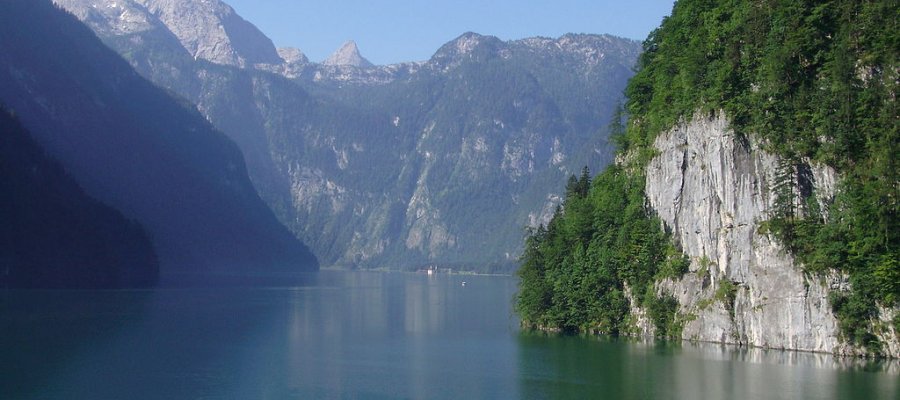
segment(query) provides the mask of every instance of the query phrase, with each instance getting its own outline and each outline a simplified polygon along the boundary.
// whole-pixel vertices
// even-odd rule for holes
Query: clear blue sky
[[[314,0],[224,0],[243,17],[258,27],[280,47],[299,47],[312,61],[321,61],[346,41],[351,39],[357,42],[364,57],[377,64],[426,60],[442,45],[468,31],[497,36],[505,40],[537,36],[557,37],[566,33],[607,33],[623,37],[642,40],[670,13],[675,0],[517,0]]]

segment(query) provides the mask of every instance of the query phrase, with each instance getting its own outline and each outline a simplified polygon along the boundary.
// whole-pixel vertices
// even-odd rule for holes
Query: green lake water
[[[0,399],[546,399],[900,399],[900,366],[895,362],[866,362],[817,354],[738,348],[709,344],[651,342],[601,337],[555,336],[521,332],[511,306],[517,280],[508,277],[325,271],[297,277],[272,279],[226,279],[215,286],[184,284],[151,290],[119,291],[0,291]]]

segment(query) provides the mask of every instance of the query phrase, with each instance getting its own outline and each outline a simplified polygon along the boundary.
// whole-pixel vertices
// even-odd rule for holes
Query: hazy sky
[[[642,41],[671,11],[673,0],[469,0],[314,0],[225,0],[243,17],[258,27],[280,47],[299,47],[312,61],[321,61],[346,41],[351,39],[357,42],[364,57],[377,64],[424,60],[429,58],[440,46],[468,31],[497,36],[506,40],[537,36],[557,37],[566,33],[607,33]]]

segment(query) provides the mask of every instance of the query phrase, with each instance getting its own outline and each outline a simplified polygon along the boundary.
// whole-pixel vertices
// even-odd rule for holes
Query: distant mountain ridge
[[[281,49],[282,64],[226,65],[192,57],[167,29],[122,33],[117,19],[84,20],[110,46],[118,51],[144,76],[191,101],[216,126],[232,138],[243,150],[255,188],[280,217],[328,265],[411,269],[434,264],[456,268],[507,271],[516,265],[524,227],[548,220],[561,198],[555,183],[586,165],[597,171],[612,161],[612,147],[607,141],[607,129],[641,48],[638,42],[606,35],[576,35],[508,41],[469,32],[445,44],[429,60],[384,66],[328,65],[310,62],[300,50]],[[80,16],[80,0],[56,0]]]
[[[259,197],[248,178],[245,163],[237,146],[210,125],[194,106],[176,98],[139,76],[121,57],[107,47],[79,21],[47,1],[13,0],[0,3],[0,102],[14,110],[42,148],[61,163],[87,193],[145,226],[156,248],[163,273],[247,272],[273,270],[308,270],[317,268],[316,260],[303,245],[281,225]],[[150,39],[165,41],[153,19],[121,18],[123,26],[152,27]],[[133,29],[117,28],[115,32],[129,32]],[[99,15],[86,12],[86,17]]]

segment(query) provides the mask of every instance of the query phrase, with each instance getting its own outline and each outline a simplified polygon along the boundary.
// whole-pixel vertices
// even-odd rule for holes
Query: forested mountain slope
[[[0,216],[0,227],[0,287],[33,288],[135,287],[154,285],[158,277],[158,262],[152,245],[143,229],[136,222],[127,220],[118,212],[87,196],[59,164],[49,159],[21,125],[17,119],[5,110],[0,109]]]

